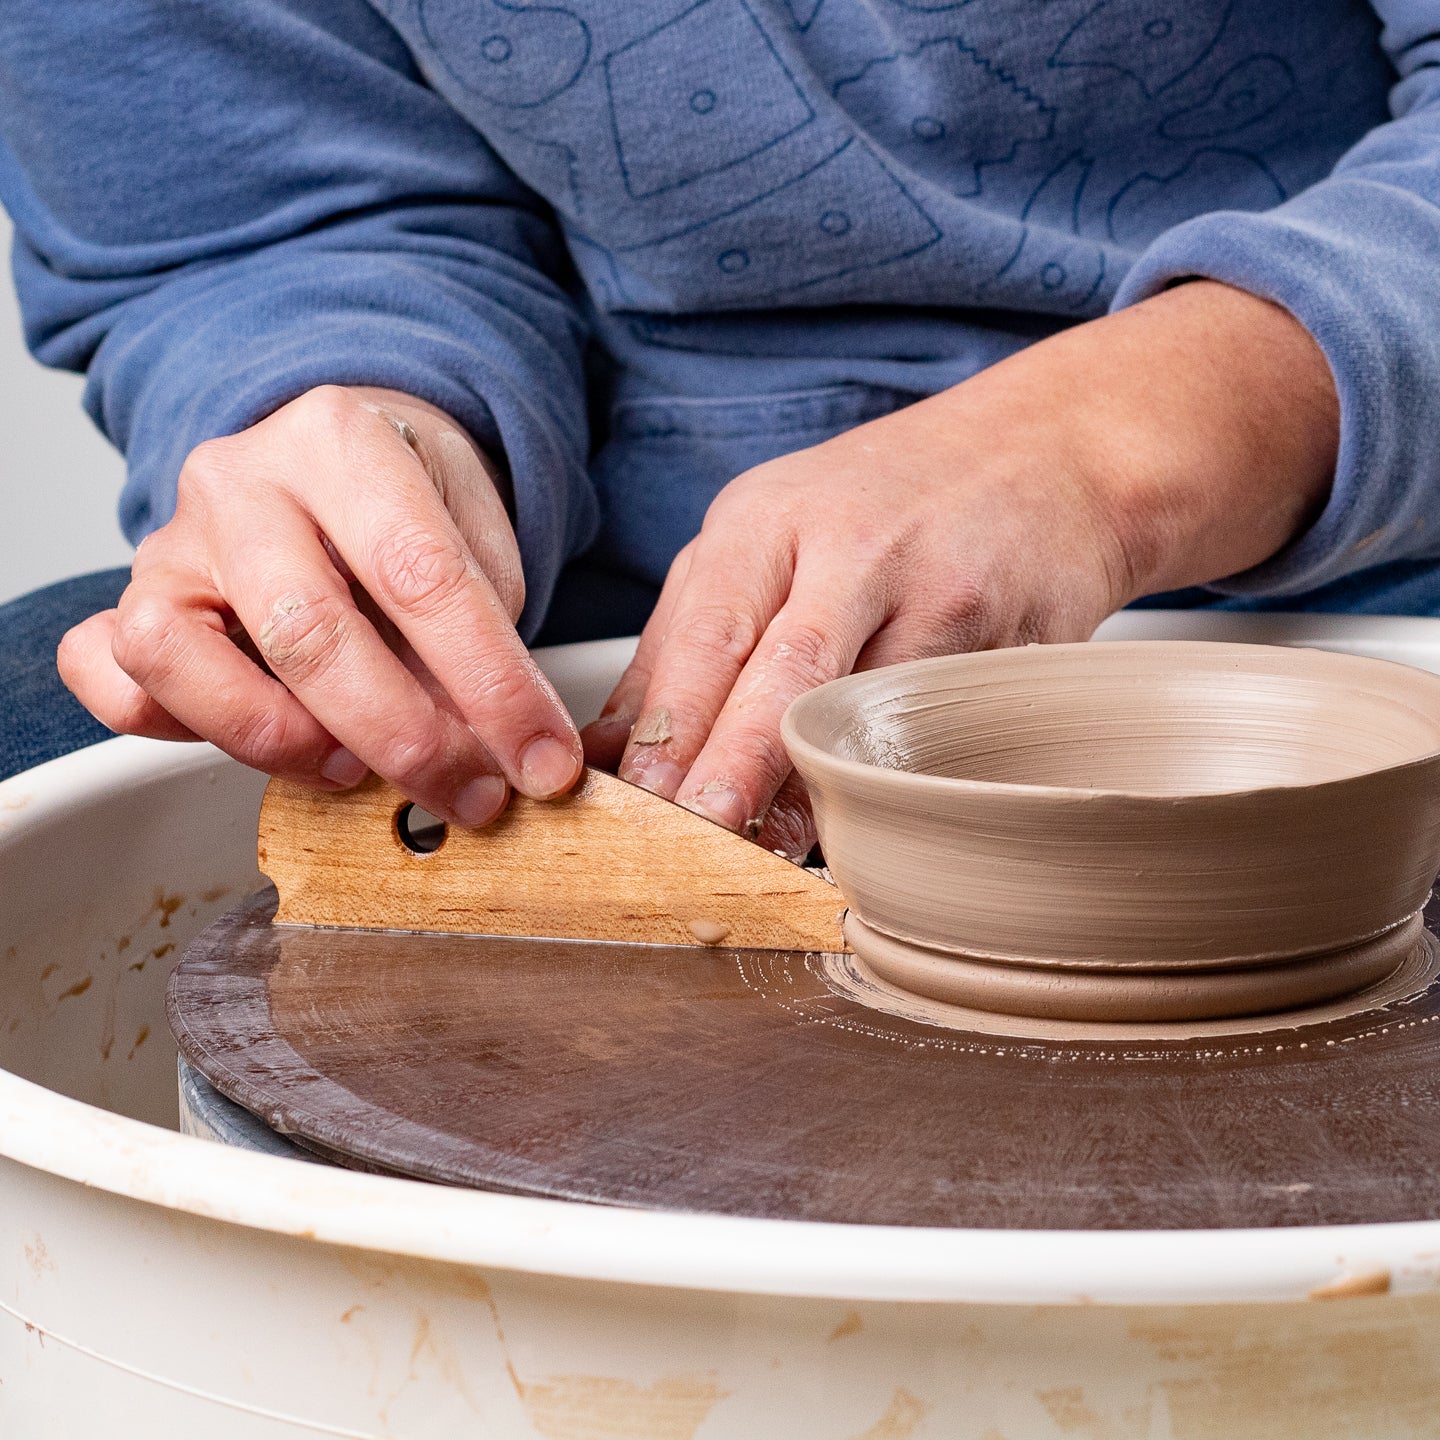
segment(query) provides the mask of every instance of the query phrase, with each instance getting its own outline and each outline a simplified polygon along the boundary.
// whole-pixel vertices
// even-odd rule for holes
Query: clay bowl
[[[851,675],[798,698],[784,717],[783,737],[811,796],[825,858],[850,907],[845,934],[854,951],[882,980],[933,999],[1007,1013],[1075,1020],[1165,1021],[1259,1014],[1309,1005],[1360,989],[1390,974],[1423,940],[1420,910],[1440,868],[1440,676],[1394,663],[1319,651],[1238,644],[1138,642],[1037,646],[944,657]]]

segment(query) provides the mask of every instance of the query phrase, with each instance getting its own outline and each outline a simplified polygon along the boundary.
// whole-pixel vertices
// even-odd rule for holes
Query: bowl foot
[[[1313,1005],[1364,989],[1394,972],[1421,939],[1424,918],[1418,913],[1370,940],[1333,951],[1268,964],[1194,970],[1081,967],[1002,961],[937,950],[878,931],[850,912],[844,926],[846,942],[877,977],[900,989],[927,999],[978,1010],[1044,1019],[1106,1023],[1190,1021],[1267,1014]]]

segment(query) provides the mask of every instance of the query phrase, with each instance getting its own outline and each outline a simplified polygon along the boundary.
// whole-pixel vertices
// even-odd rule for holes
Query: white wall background
[[[20,320],[8,268],[11,228],[0,210],[0,363],[0,602],[66,576],[128,563],[131,550],[119,531],[114,511],[124,472],[123,462],[80,409],[81,377],[46,370],[31,359],[22,344]]]

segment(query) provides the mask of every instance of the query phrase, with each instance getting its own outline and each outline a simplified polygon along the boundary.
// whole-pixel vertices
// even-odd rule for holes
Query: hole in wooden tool
[[[447,834],[447,823],[414,804],[406,804],[395,815],[395,831],[402,844],[414,854],[423,855],[434,853],[444,844]]]

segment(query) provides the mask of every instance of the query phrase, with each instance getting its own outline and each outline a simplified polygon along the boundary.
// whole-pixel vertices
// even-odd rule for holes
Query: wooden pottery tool
[[[841,945],[841,894],[820,878],[612,777],[588,773],[572,798],[541,805],[522,801],[486,831],[449,831],[431,851],[400,796],[376,782],[339,797],[272,785],[261,822],[260,861],[275,883],[201,934],[171,976],[167,1010],[184,1059],[224,1095],[316,1155],[348,1166],[509,1192],[673,1210],[895,1225],[1054,1228],[1195,1228],[1416,1220],[1440,1214],[1440,951],[1424,930],[1391,974],[1351,995],[1265,1016],[1139,1024],[1079,1022],[990,1013],[911,995],[881,982]],[[1047,911],[1051,933],[1064,935],[1064,901]]]
[[[411,836],[412,805],[374,776],[354,790],[329,795],[277,780],[267,788],[260,821],[259,862],[278,890],[277,923],[434,932],[621,941],[659,945],[725,945],[745,949],[844,949],[840,931],[843,898],[831,884],[802,868],[636,786],[588,768],[571,794],[545,803],[516,796],[504,814],[484,830],[430,829],[429,839]]]

